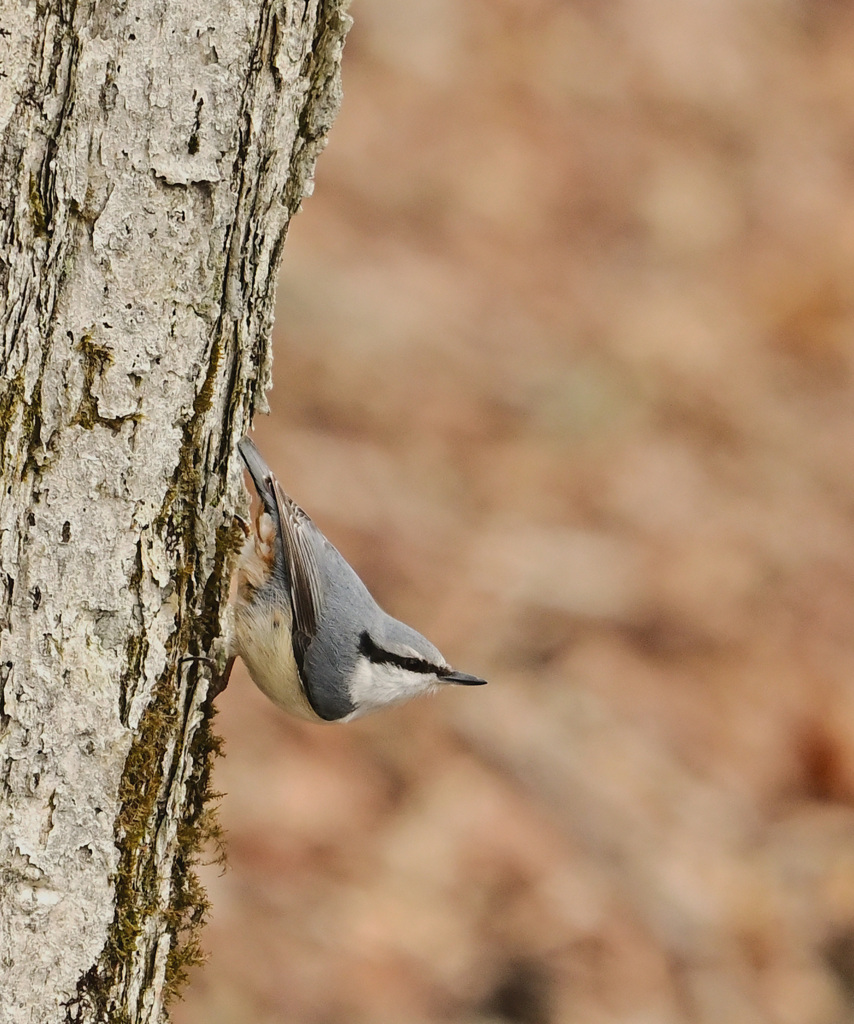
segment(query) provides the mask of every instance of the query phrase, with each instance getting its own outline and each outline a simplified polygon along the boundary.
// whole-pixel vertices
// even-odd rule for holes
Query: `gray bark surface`
[[[163,1021],[165,999],[194,955],[194,930],[205,906],[190,869],[193,853],[206,834],[207,779],[212,748],[207,666],[181,657],[223,653],[222,625],[234,544],[232,514],[241,492],[233,447],[268,388],[275,279],[288,220],[305,194],[340,98],[338,67],[348,20],[340,0],[161,2],[149,0],[0,0],[0,670],[0,1022]]]

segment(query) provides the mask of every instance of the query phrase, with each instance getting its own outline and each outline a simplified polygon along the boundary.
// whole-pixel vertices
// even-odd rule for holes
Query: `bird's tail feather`
[[[273,517],[274,521],[278,522],[278,513],[274,490],[274,477],[271,470],[264,460],[254,442],[248,436],[244,436],[238,444],[238,449],[266,511]]]

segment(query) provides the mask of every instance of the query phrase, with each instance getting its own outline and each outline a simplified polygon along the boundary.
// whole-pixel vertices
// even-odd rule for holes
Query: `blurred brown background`
[[[205,938],[212,957],[173,1012],[175,1024],[688,1024],[843,1024],[854,1020],[854,4],[838,0],[358,0],[344,62],[345,105],[318,168],[316,192],[292,226],[279,293],[273,413],[255,435],[284,484],[356,566],[383,605],[427,634],[457,666],[489,677],[487,689],[458,689],[346,727],[303,726],[269,705],[240,671],[219,703],[228,756],[217,767],[231,868],[204,870],[214,910]]]

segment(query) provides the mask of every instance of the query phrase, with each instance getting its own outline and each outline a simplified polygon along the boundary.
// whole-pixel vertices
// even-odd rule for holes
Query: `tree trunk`
[[[0,756],[0,1020],[3,1024],[164,1020],[163,1005],[197,954],[197,927],[206,904],[192,872],[193,855],[211,828],[204,809],[212,750],[208,664],[180,659],[203,654],[223,662],[222,622],[234,547],[232,515],[240,490],[234,447],[269,385],[270,337],[276,276],[287,223],[306,191],[339,100],[338,65],[348,20],[341,0],[0,0]]]

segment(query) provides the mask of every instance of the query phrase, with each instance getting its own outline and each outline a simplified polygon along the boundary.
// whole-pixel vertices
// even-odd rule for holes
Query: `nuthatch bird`
[[[238,446],[261,502],[254,529],[246,539],[238,567],[238,589],[234,613],[233,652],[242,658],[254,682],[273,702],[294,715],[314,721],[347,721],[448,684],[481,685],[486,680],[452,669],[435,646],[415,630],[382,611],[356,573],[298,505],[283,490],[251,439],[245,437]]]

